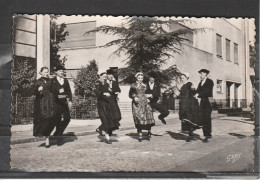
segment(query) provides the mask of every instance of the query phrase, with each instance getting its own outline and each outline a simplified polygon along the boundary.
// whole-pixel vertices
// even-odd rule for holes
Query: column
[[[50,68],[50,19],[49,15],[37,15],[37,74],[43,66]]]

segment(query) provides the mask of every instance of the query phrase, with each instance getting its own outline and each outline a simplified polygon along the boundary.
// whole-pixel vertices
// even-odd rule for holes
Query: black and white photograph
[[[254,92],[256,55],[255,36],[255,18],[228,18],[194,17],[106,16],[35,14],[15,14],[13,18],[12,61],[10,62],[12,67],[11,144],[11,160],[10,165],[13,172],[174,172],[254,173],[254,133]]]

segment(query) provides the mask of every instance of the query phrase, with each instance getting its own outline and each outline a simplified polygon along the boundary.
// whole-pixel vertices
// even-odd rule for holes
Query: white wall
[[[200,18],[191,18],[194,23],[185,23],[186,26],[193,28],[206,28],[204,32],[199,32],[194,35],[194,42],[193,46],[184,46],[185,51],[182,55],[174,54],[175,57],[170,59],[162,68],[164,69],[172,65],[176,64],[180,71],[190,73],[190,80],[197,86],[200,80],[198,72],[202,67],[210,70],[209,78],[213,80],[215,84],[213,94],[215,99],[226,99],[226,81],[236,82],[242,84],[239,90],[239,98],[248,98],[249,95],[245,94],[245,88],[251,88],[249,84],[245,85],[246,68],[248,65],[246,56],[249,52],[245,49],[244,24],[242,19]],[[126,59],[126,55],[119,56],[110,56],[118,47],[103,48],[89,47],[90,48],[62,50],[59,52],[61,56],[67,55],[68,60],[66,63],[66,68],[71,69],[80,68],[82,65],[86,65],[90,60],[94,59],[98,62],[99,68],[106,69],[112,66],[116,66],[120,68],[125,66],[123,60]],[[63,16],[58,19],[57,23],[70,23],[92,21],[96,21],[97,26],[106,25],[119,26],[123,21],[124,17],[78,16]],[[99,46],[103,45],[110,41],[118,38],[119,37],[98,33],[96,37],[96,45]],[[216,32],[222,36],[222,58],[216,57]],[[234,42],[239,45],[239,64],[234,64]],[[226,48],[225,39],[231,40],[230,54],[231,62],[226,60]],[[129,101],[128,95],[129,87],[122,87],[122,92],[119,98],[125,101]],[[223,81],[223,93],[216,93],[216,80],[218,79]],[[249,36],[252,40],[252,29],[249,33]],[[252,19],[249,24],[252,26]]]

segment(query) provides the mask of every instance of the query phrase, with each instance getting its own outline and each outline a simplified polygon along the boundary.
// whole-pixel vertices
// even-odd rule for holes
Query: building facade
[[[202,67],[210,70],[209,78],[213,80],[215,84],[213,94],[215,101],[221,103],[225,106],[230,107],[246,107],[253,102],[253,86],[250,77],[252,70],[249,66],[249,43],[254,41],[254,19],[244,19],[240,18],[236,19],[216,18],[190,18],[192,22],[188,21],[180,25],[185,28],[204,28],[196,33],[190,34],[187,36],[191,41],[191,43],[184,43],[184,53],[180,55],[177,54],[172,58],[167,61],[167,64],[163,65],[163,69],[175,64],[180,71],[190,73],[190,81],[197,85],[200,80],[198,72]],[[84,36],[85,31],[104,25],[118,26],[124,22],[124,17],[80,16],[62,16],[56,21],[59,23],[66,23],[69,34],[68,38],[61,44],[61,48],[59,54],[67,57],[66,67],[68,77],[74,78],[78,69],[82,66],[85,66],[91,60],[95,59],[98,63],[99,68],[104,69],[111,67],[116,67],[121,68],[125,66],[124,61],[127,56],[113,56],[112,54],[118,47],[101,48],[99,47],[119,37],[105,34],[95,33]],[[130,102],[128,95],[129,86],[121,86],[122,92],[119,98],[121,102]]]

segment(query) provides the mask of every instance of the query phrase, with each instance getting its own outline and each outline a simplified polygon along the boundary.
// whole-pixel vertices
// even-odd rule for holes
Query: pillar
[[[37,15],[37,74],[43,66],[48,67],[50,70],[50,16],[48,15]]]

